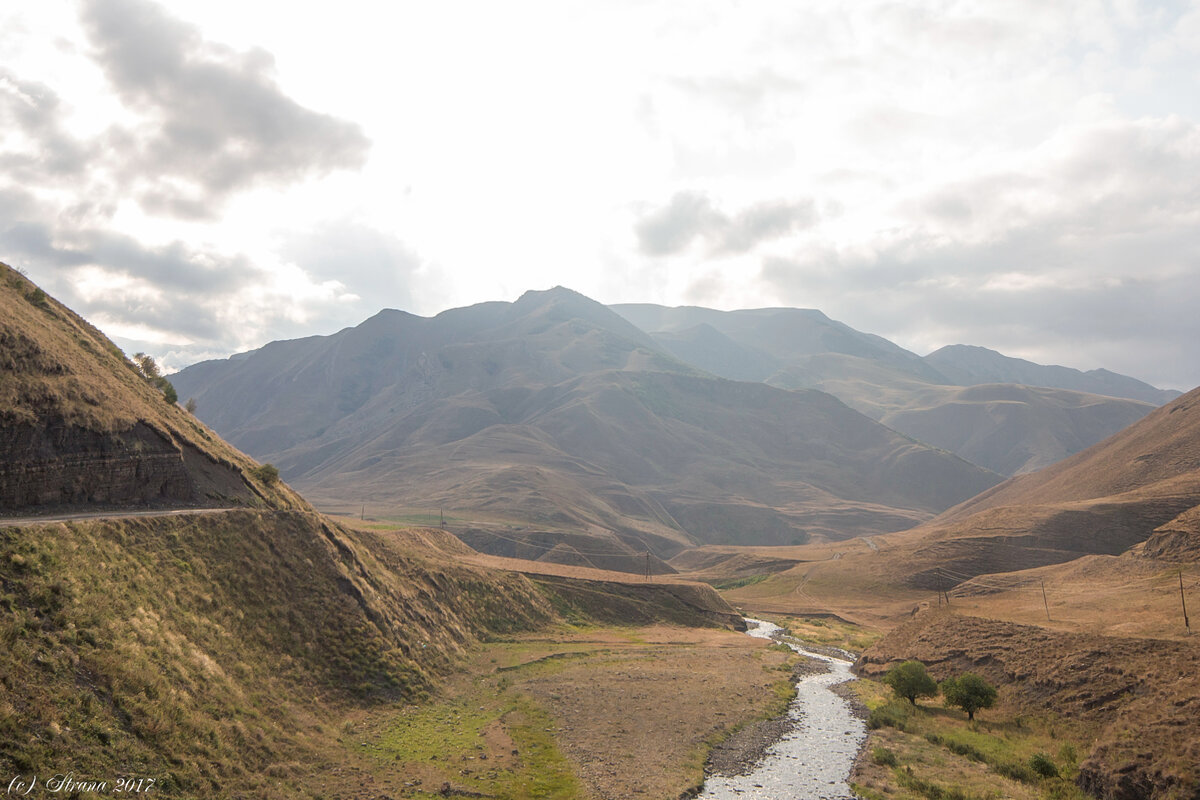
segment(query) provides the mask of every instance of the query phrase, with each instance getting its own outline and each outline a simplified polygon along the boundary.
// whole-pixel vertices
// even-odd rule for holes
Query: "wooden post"
[[[1190,628],[1190,623],[1187,612],[1186,606],[1186,602],[1182,580],[1182,572],[1180,569],[1178,573],[1179,581],[1179,586],[1184,619],[1185,624],[1185,628],[1189,634],[1191,633]]]
[[[1044,583],[1044,579],[1041,582],[1041,588],[1044,604],[1047,620],[1049,623],[1051,620],[1050,615],[1048,607],[1048,602],[1047,598]]]

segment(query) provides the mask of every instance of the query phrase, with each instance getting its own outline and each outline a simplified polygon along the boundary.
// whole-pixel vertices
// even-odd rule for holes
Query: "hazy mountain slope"
[[[812,535],[836,537],[858,532],[902,529],[995,482],[995,477],[946,453],[923,447],[866,419],[827,395],[714,379],[666,353],[642,332],[608,309],[567,290],[528,293],[514,304],[487,304],[445,313],[426,320],[388,311],[335,336],[269,345],[254,353],[190,368],[174,376],[182,396],[196,396],[199,414],[240,444],[281,466],[285,475],[318,501],[469,510],[548,529],[614,531],[638,554],[647,546],[668,555],[694,540],[800,542]],[[349,394],[355,402],[338,405],[328,399]]]
[[[1155,405],[1161,405],[1179,396],[1178,391],[1158,389],[1141,381],[1103,369],[1084,372],[1068,367],[1040,365],[1026,360],[1008,357],[987,348],[958,344],[944,347],[926,356],[925,360],[955,384],[964,386],[985,383],[1013,383],[1063,389],[1138,400]]]
[[[853,408],[902,432],[1004,475],[1032,471],[1092,445],[1147,413],[1153,406],[1119,398],[1136,398],[1157,405],[1177,395],[1104,370],[1086,373],[1011,359],[981,348],[949,347],[924,359],[880,337],[864,334],[808,309],[764,309],[728,312],[694,307],[670,308],[648,304],[613,305],[614,309],[651,332],[657,342],[674,355],[716,375],[741,380],[758,380],[787,389],[814,388],[831,393]],[[1061,391],[1018,388],[1015,384],[1055,388]],[[980,366],[975,374],[964,368],[973,364]],[[1010,384],[982,389],[983,384]],[[975,387],[967,392],[956,386]]]
[[[778,308],[722,311],[698,307],[666,307],[650,304],[618,304],[610,307],[643,330],[659,333],[679,333],[703,324],[712,328],[744,347],[753,349],[775,359],[777,369],[793,364],[802,357],[830,353],[859,357],[890,365],[930,381],[938,381],[941,376],[918,356],[881,337],[860,332],[813,309]]]
[[[327,336],[271,343],[255,351],[223,360],[194,365],[172,376],[181,398],[196,397],[199,415],[237,446],[273,458],[302,442],[327,441],[371,433],[380,415],[404,415],[431,400],[497,387],[535,387],[553,384],[589,370],[635,368],[691,370],[656,348],[648,336],[598,304],[566,289],[529,293],[514,303],[490,303],[450,310],[428,319],[393,310],[382,311],[358,326]]]
[[[1067,561],[1085,554],[1119,554],[1151,538],[1157,529],[1170,530],[1173,522],[1185,536],[1200,500],[1200,392],[1199,388],[1158,409],[1125,430],[1088,449],[1038,472],[1016,477],[952,509],[911,534],[920,538],[908,555],[917,584],[934,587],[937,568],[949,566],[960,574],[979,575]]]
[[[169,403],[100,332],[4,264],[0,266],[0,514],[28,513],[45,508],[163,506],[223,506],[241,504],[293,507],[301,502],[282,484],[265,484],[248,473],[256,463],[222,442],[182,408]]]
[[[677,331],[659,332],[653,334],[654,340],[665,350],[680,359],[715,375],[733,380],[752,381],[765,381],[780,367],[780,360],[761,350],[738,342],[705,322],[692,327]]]
[[[824,393],[784,392],[765,386],[666,373],[595,373],[539,393],[538,401],[505,418],[480,395],[465,415],[456,403],[434,403],[357,448],[345,452],[297,480],[318,495],[389,494],[407,504],[427,503],[454,507],[472,499],[478,507],[546,525],[600,526],[686,541],[666,527],[680,526],[695,540],[788,543],[815,534],[838,538],[851,528],[876,531],[906,528],[930,511],[995,481],[995,477],[947,454],[918,445],[870,421]],[[452,427],[429,419],[461,420],[464,416],[481,421],[479,430],[460,438],[427,436],[433,426],[442,431]],[[644,520],[639,524],[622,521],[623,516]]]
[[[967,387],[914,387],[908,406],[885,413],[881,419],[884,424],[927,443],[952,451],[972,462],[1004,475],[1027,473],[1046,467],[1123,429],[1147,415],[1154,407],[1145,403],[1063,390],[1005,384],[989,384]]]

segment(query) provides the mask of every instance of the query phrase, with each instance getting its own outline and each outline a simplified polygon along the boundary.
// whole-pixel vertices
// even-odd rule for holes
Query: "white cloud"
[[[1200,11],[1162,3],[1052,4],[1023,0],[799,3],[556,2],[393,4],[346,0],[337,9],[298,5],[283,26],[267,0],[89,0],[79,5],[47,2],[0,13],[7,70],[0,76],[2,257],[21,262],[49,288],[66,287],[84,263],[164,293],[163,310],[99,292],[79,301],[127,328],[140,324],[209,353],[260,343],[263,337],[331,331],[389,304],[422,313],[563,283],[607,301],[816,306],[865,330],[933,345],[958,340],[1069,363],[1073,357],[1119,360],[1101,365],[1182,385],[1200,384],[1200,363],[1175,344],[1196,332],[1176,319],[1198,270]],[[1120,297],[1168,308],[1113,310]],[[1131,340],[1150,354],[1137,361]]]

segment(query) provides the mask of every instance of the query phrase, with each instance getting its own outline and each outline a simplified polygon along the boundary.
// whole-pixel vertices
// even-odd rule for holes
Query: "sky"
[[[0,9],[0,260],[19,268],[130,351],[148,351],[170,370],[282,339],[336,332],[388,307],[423,315],[563,284],[603,303],[642,302],[727,308],[810,307],[923,354],[954,342],[979,345],[1042,363],[1113,370],[1184,391],[1200,380],[1200,2],[981,2],[555,0],[297,3],[286,7],[264,0],[16,0]]]

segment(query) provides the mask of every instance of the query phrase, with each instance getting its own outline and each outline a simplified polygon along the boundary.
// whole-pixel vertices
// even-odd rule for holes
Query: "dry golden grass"
[[[23,427],[49,431],[52,442],[70,438],[77,431],[117,437],[139,425],[147,426],[179,449],[200,453],[206,469],[231,470],[245,482],[243,501],[274,508],[307,508],[307,503],[280,481],[264,481],[251,476],[258,463],[230,446],[180,406],[165,402],[163,394],[141,375],[123,353],[102,333],[7,265],[0,264],[0,417],[0,425],[13,431]]]

